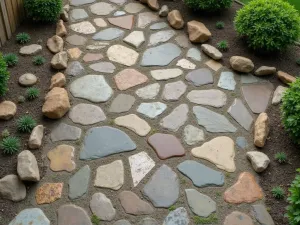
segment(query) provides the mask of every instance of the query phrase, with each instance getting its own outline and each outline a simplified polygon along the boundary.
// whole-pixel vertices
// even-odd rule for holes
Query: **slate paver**
[[[118,17],[110,18],[107,19],[110,24],[111,22],[111,24],[124,29],[131,30],[133,28],[134,22],[134,16],[132,15],[120,16],[125,14],[122,14],[126,12],[124,12],[120,15],[119,13]]]
[[[114,72],[116,68],[111,62],[98,62],[100,63],[96,63],[89,66],[91,69],[97,72],[103,73],[107,73],[111,74],[114,73]]]
[[[160,84],[158,83],[153,83],[155,84],[151,84],[139,89],[135,92],[137,96],[138,96],[143,99],[155,99],[158,94],[160,90]]]
[[[90,181],[90,177],[91,171],[89,166],[87,165],[86,165],[83,167],[74,174],[70,179],[68,183],[69,185],[69,198],[72,199],[76,199],[82,197],[85,193],[86,195],[89,185]]]
[[[194,90],[188,93],[187,98],[190,102],[202,105],[212,106],[218,108],[223,107],[227,102],[227,97],[225,93],[219,90],[215,89],[211,89],[207,90]]]
[[[204,141],[204,134],[203,130],[200,129],[196,127],[191,125],[187,125],[184,129],[183,136],[184,134],[184,141],[189,145],[193,145],[199,143],[200,141]]]
[[[115,82],[119,90],[126,90],[133,87],[144,83],[148,81],[148,79],[145,75],[134,69],[124,69],[116,75],[114,77]]]
[[[200,86],[208,84],[212,84],[214,80],[213,77],[212,73],[209,69],[204,68],[200,69],[194,70],[190,72],[186,75],[185,79],[191,83],[196,86]]]
[[[108,57],[111,61],[116,62],[129,67],[129,66],[133,66],[136,63],[139,56],[139,53],[129,48],[122,45],[114,45],[110,47],[109,47],[107,51],[107,55]],[[134,70],[133,68],[132,70]]]
[[[153,30],[158,30],[168,27],[168,24],[164,22],[158,22],[160,23],[156,23],[150,26],[150,29]]]
[[[253,122],[253,120],[252,116],[247,109],[240,99],[238,99],[236,98],[228,110],[228,113],[244,128],[249,131]]]
[[[88,16],[87,12],[83,9],[73,9],[70,13],[70,17],[71,21],[73,21],[77,22],[85,19],[89,17]]]
[[[186,58],[189,58],[195,61],[196,61],[200,62],[202,59],[201,52],[196,48],[190,48],[188,51],[186,56],[188,57]]]
[[[173,69],[165,69],[153,70],[150,72],[152,77],[157,80],[166,80],[170,79],[175,78],[183,74],[183,71],[181,69],[175,68]]]
[[[117,113],[121,113],[124,112],[129,111],[134,104],[135,102],[135,98],[133,96],[125,94],[119,94],[112,102],[112,103],[109,109],[109,112]]]
[[[107,28],[97,33],[93,36],[93,40],[100,41],[109,41],[114,40],[120,38],[124,35],[124,31],[118,28]]]
[[[117,8],[113,5],[105,2],[99,2],[94,4],[89,7],[91,12],[96,15],[100,16],[104,16],[109,14]]]
[[[123,39],[124,42],[138,49],[145,41],[145,37],[143,31],[134,31],[132,32],[127,36]]]
[[[151,103],[142,103],[138,106],[137,111],[138,112],[145,115],[146,116],[150,118],[154,118],[158,116],[164,112],[166,110],[167,106],[167,105],[161,102],[153,102]]]
[[[172,225],[177,224],[184,225],[188,225],[190,220],[189,219],[188,214],[185,208],[181,207],[179,208],[178,208],[173,211],[171,211],[165,219],[163,223],[163,225]]]
[[[81,64],[81,63],[77,61],[74,61],[69,63],[65,72],[67,75],[72,76],[80,76],[84,74],[85,73],[85,69],[84,68]]]
[[[11,225],[29,224],[36,225],[50,225],[50,222],[48,218],[47,218],[42,210],[38,208],[31,208],[27,209],[24,209],[8,224]]]
[[[118,117],[114,120],[115,124],[119,126],[125,127],[140,136],[145,136],[150,132],[151,128],[147,122],[136,115],[134,114],[129,114],[129,115]]]
[[[93,194],[92,198],[90,202],[90,206],[92,213],[102,220],[106,221],[110,221],[114,219],[116,215],[116,211],[110,199],[106,197],[106,195],[100,192],[98,193]]]
[[[163,90],[162,96],[164,100],[173,101],[175,101],[179,99],[185,92],[187,88],[187,85],[182,81],[175,81],[177,82],[167,83],[165,86]]]
[[[129,13],[135,14],[141,11],[145,8],[145,6],[139,3],[129,3],[125,5],[124,10]]]
[[[63,141],[67,141],[78,140],[81,136],[82,131],[81,130],[80,128],[63,123],[60,123],[58,126],[53,129],[50,135],[51,140],[54,142]]]
[[[78,206],[70,204],[66,205],[63,205],[58,208],[57,215],[57,225],[64,225],[68,224],[77,225],[92,225],[90,218],[86,211],[82,208]]]
[[[222,72],[220,76],[219,82],[218,83],[218,87],[223,88],[221,89],[231,90],[231,91],[235,90],[236,82],[234,78],[234,73],[230,72]]]
[[[166,42],[172,38],[176,33],[174,30],[162,30],[164,31],[159,31],[155,33],[150,35],[149,40],[148,46],[154,46],[158,44]]]
[[[180,127],[184,125],[188,118],[188,111],[189,113],[188,105],[186,104],[182,104],[177,107],[167,116],[162,119],[160,123],[161,126],[171,131],[176,132]]]

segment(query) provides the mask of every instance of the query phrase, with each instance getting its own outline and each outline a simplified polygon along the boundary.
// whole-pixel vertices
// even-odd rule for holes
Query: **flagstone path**
[[[28,201],[20,210],[24,209],[10,225],[15,225],[19,222],[38,217],[46,224],[69,225],[91,225],[91,218],[93,214],[101,220],[101,225],[111,224],[118,225],[179,225],[196,224],[195,216],[202,218],[214,218],[211,224],[242,225],[259,224],[253,215],[270,218],[264,206],[264,196],[255,173],[246,157],[247,152],[255,149],[253,142],[253,122],[259,113],[267,109],[274,88],[270,83],[249,74],[240,75],[212,60],[188,41],[183,31],[173,30],[167,23],[166,18],[159,18],[158,15],[136,1],[116,0],[101,2],[94,0],[71,0],[69,31],[65,46],[66,50],[78,47],[80,51],[73,52],[76,59],[70,59],[67,70],[69,95],[72,101],[72,108],[69,113],[50,134],[50,144],[45,147],[46,163],[49,167],[44,177],[37,186],[36,193],[28,193]],[[255,214],[250,213],[255,206]]]

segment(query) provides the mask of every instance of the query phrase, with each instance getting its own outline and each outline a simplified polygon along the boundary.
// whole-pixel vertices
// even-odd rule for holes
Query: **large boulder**
[[[215,47],[208,44],[202,44],[201,47],[202,51],[207,55],[215,60],[220,60],[223,56],[223,54],[216,48]]]
[[[296,81],[296,78],[293,76],[289,74],[282,71],[278,71],[277,73],[277,77],[284,83],[287,84],[292,83]]]
[[[17,175],[8,175],[0,179],[0,198],[7,199],[16,202],[23,200],[26,196],[26,188],[24,184],[22,182]]]
[[[244,73],[247,73],[251,72],[254,68],[254,64],[253,63],[250,59],[240,56],[232,56],[230,59],[230,64],[233,70]]]
[[[59,36],[58,35],[54,35],[54,36],[48,39],[47,42],[47,46],[49,50],[53,53],[57,53],[62,51],[63,49],[64,43],[63,39]]]
[[[67,52],[63,51],[60,52],[53,56],[52,60],[51,61],[51,65],[54,69],[61,70],[65,69],[67,68],[68,58]]]
[[[46,95],[45,100],[45,102],[42,108],[42,111],[45,116],[51,119],[58,119],[62,117],[68,112],[70,108],[70,104],[68,94],[66,90],[63,88],[55,87]]]
[[[56,35],[61,37],[65,37],[67,35],[67,31],[65,26],[63,20],[59,20],[57,23],[56,30]]]
[[[0,120],[9,120],[16,114],[17,108],[16,104],[10,101],[4,101],[0,103]]]
[[[265,113],[261,113],[258,117],[255,123],[254,132],[254,142],[255,146],[259,147],[263,147],[265,144],[267,137],[269,133],[269,119],[267,114]]]
[[[31,149],[36,149],[40,148],[42,144],[42,140],[44,135],[44,127],[43,125],[39,125],[35,127],[32,131],[29,139],[28,146]]]
[[[187,23],[189,36],[190,41],[196,43],[203,43],[207,41],[211,36],[211,33],[203,23],[194,20]]]
[[[268,166],[270,162],[270,161],[269,157],[265,154],[261,152],[257,151],[250,151],[246,153],[247,157],[251,162],[252,166],[255,171],[259,173],[264,171]]]
[[[17,171],[19,176],[21,180],[26,181],[31,181],[36,182],[40,180],[40,175],[38,166],[37,161],[35,157],[30,151],[26,150],[23,150],[18,156]]]
[[[182,29],[184,25],[184,21],[182,17],[180,12],[177,10],[172,10],[174,11],[169,12],[167,19],[168,19],[170,26],[174,28],[175,29]]]

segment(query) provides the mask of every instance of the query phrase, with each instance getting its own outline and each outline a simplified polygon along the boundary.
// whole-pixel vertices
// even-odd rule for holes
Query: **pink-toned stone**
[[[261,188],[256,181],[254,176],[250,173],[248,172],[244,172],[240,174],[240,175],[237,182],[235,184],[225,191],[224,196],[224,200],[229,203],[237,204],[246,203],[252,203],[263,198],[263,192]]]
[[[75,60],[79,58],[81,56],[82,52],[79,48],[70,48],[72,49],[68,49],[67,51],[69,58]]]
[[[120,72],[116,75],[115,74],[114,79],[119,90],[126,90],[132,87],[139,85],[148,81],[148,77],[134,69],[124,69],[124,70]]]
[[[87,62],[97,61],[104,58],[105,57],[101,54],[93,53],[87,53],[83,58],[84,61]]]
[[[75,169],[74,156],[74,147],[67,145],[60,145],[48,152],[47,157],[49,158],[50,162],[50,168],[51,170],[56,172],[61,171],[66,171],[70,172]]]
[[[51,203],[61,198],[61,196],[63,188],[63,183],[46,183],[37,189],[36,194],[36,200],[37,204],[46,204]]]
[[[109,23],[111,23],[113,25],[126,29],[130,30],[131,29],[132,29],[134,22],[134,16],[132,15],[128,15],[126,16],[122,16],[118,17],[108,18]]]
[[[224,225],[254,225],[253,221],[250,216],[247,215],[243,213],[236,211],[234,211],[225,218]]]

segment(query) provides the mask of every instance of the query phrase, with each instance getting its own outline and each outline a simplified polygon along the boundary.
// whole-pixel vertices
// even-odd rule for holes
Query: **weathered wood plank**
[[[1,9],[1,3],[0,5],[0,41],[1,45],[5,45],[4,44],[7,39],[6,30],[4,23],[3,15],[3,11]]]
[[[19,12],[17,0],[11,0],[13,11],[14,16],[16,25],[16,27],[18,26],[20,21],[19,20]]]
[[[11,0],[5,0],[6,8],[8,16],[8,17],[10,24],[11,30],[13,33],[16,29],[16,24],[13,12],[13,8],[12,5]]]

